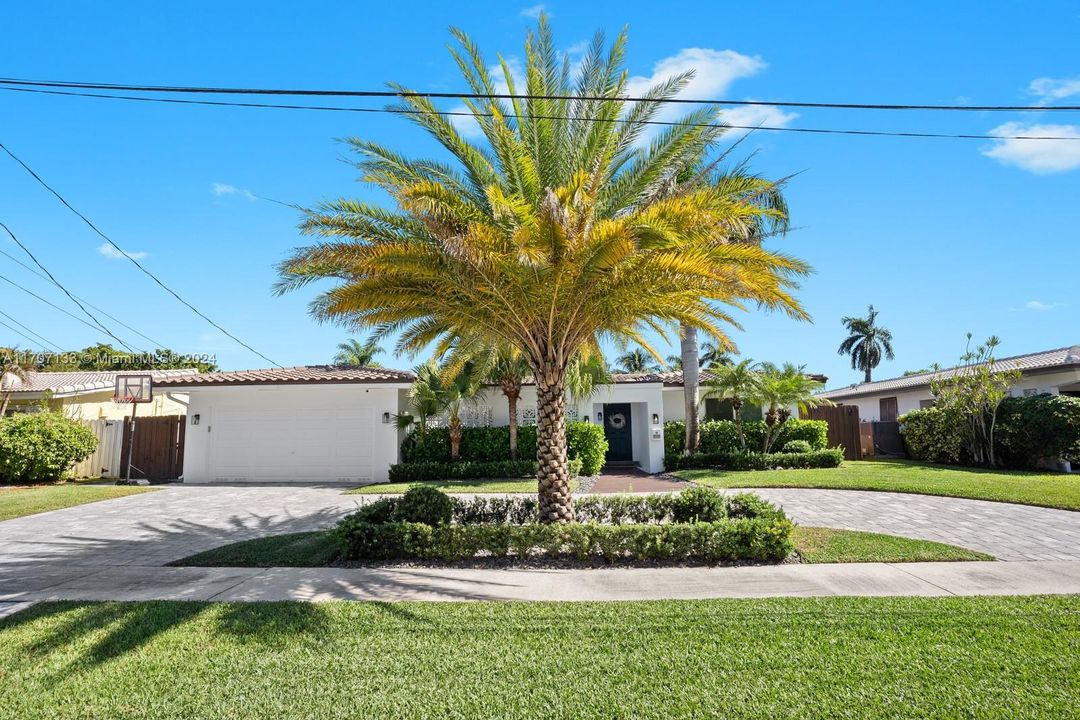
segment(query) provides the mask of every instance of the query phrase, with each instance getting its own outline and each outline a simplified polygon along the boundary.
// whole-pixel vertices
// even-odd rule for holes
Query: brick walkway
[[[604,468],[599,477],[590,488],[588,492],[605,494],[612,493],[639,492],[677,492],[689,486],[686,482],[671,480],[648,474],[636,468],[628,467]]]

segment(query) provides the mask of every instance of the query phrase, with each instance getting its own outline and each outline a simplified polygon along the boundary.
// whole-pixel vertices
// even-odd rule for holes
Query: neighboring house
[[[191,483],[228,482],[367,482],[388,480],[389,466],[397,461],[401,437],[392,417],[406,407],[408,391],[415,377],[412,373],[382,368],[352,368],[328,366],[311,366],[278,369],[208,373],[167,379],[158,383],[155,390],[187,393],[188,399],[183,481]]]
[[[958,367],[938,371],[921,373],[892,379],[856,384],[846,388],[825,392],[820,395],[840,405],[857,405],[861,421],[895,421],[900,416],[913,410],[933,406],[933,397],[930,391],[930,382],[934,377],[947,378],[956,374]],[[1080,397],[1080,344],[1068,347],[1000,359],[994,362],[994,370],[1021,370],[1022,376],[1009,392],[1015,396],[1045,393]]]
[[[10,390],[10,400],[6,414],[40,411],[43,407],[56,411],[61,411],[69,417],[86,420],[109,419],[118,420],[131,415],[131,406],[112,402],[116,380],[118,375],[152,375],[155,384],[166,379],[197,375],[196,369],[148,371],[90,371],[30,372],[24,382],[10,375],[6,378],[5,388]],[[144,405],[137,410],[140,416],[186,414],[186,399],[183,395],[173,396],[155,390],[153,402]]]

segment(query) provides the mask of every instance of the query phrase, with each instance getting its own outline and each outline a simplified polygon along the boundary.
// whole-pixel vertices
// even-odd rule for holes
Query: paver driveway
[[[31,565],[95,566],[159,565],[223,544],[261,536],[328,527],[359,504],[361,497],[342,494],[342,488],[301,486],[220,487],[174,485],[147,493],[0,522],[0,566]],[[993,554],[1001,560],[1080,560],[1080,513],[1000,503],[883,492],[800,489],[766,489],[753,491],[780,505],[800,524],[874,531],[951,543]]]

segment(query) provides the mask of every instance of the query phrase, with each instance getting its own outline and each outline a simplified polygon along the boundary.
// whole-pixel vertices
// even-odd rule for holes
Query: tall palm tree
[[[665,357],[665,364],[666,368],[675,371],[681,371],[683,368],[683,359],[681,355],[669,355]]]
[[[338,351],[334,358],[334,365],[349,367],[379,367],[378,363],[373,360],[375,356],[382,353],[383,349],[379,346],[377,337],[372,337],[363,342],[353,338],[341,343],[337,347]]]
[[[722,349],[713,341],[705,341],[701,346],[699,361],[700,367],[704,369],[710,369],[721,366],[730,366],[736,364],[731,355],[730,351]]]
[[[850,355],[852,369],[863,370],[865,383],[872,382],[872,370],[878,366],[883,358],[894,359],[891,331],[875,323],[878,313],[870,304],[867,317],[842,317],[842,323],[850,335],[839,346],[838,355]]]
[[[746,450],[746,440],[741,410],[747,400],[757,395],[761,377],[756,364],[748,358],[736,364],[718,366],[711,371],[712,378],[707,384],[706,397],[730,401],[733,410],[734,420],[741,449]]]
[[[766,429],[763,438],[762,452],[769,452],[773,442],[778,435],[781,425],[789,416],[791,407],[795,407],[801,412],[813,407],[833,405],[831,401],[813,394],[823,386],[822,384],[806,375],[803,368],[786,362],[781,368],[767,362],[763,363],[756,389],[750,399],[766,407],[765,421]]]
[[[538,481],[540,516],[545,523],[573,521],[565,431],[565,393],[568,364],[580,352],[599,353],[601,340],[646,345],[645,331],[669,332],[684,322],[721,341],[732,317],[726,310],[752,304],[807,319],[793,292],[810,268],[802,261],[755,246],[727,243],[727,228],[764,212],[729,188],[707,184],[652,202],[667,180],[712,151],[724,130],[715,106],[697,108],[644,143],[641,136],[664,102],[685,87],[693,73],[679,74],[644,92],[645,102],[626,102],[628,73],[624,70],[625,32],[608,49],[598,33],[575,73],[560,55],[545,16],[525,43],[525,85],[520,87],[506,62],[501,64],[501,78],[513,100],[497,99],[498,86],[477,46],[460,30],[451,31],[459,44],[451,52],[472,91],[490,98],[466,101],[484,140],[473,143],[429,99],[399,86],[402,102],[392,108],[430,133],[454,161],[414,160],[370,141],[351,139],[362,178],[388,194],[392,208],[346,199],[328,202],[308,213],[301,229],[322,239],[297,251],[281,265],[278,292],[291,291],[327,277],[338,281],[314,300],[314,317],[399,333],[405,347],[418,350],[435,343],[437,355],[459,335],[470,334],[513,345],[526,357],[538,387]]]
[[[603,356],[598,353],[578,353],[567,366],[565,386],[570,399],[576,403],[584,400],[592,396],[597,386],[610,383],[611,379],[610,373]]]
[[[622,373],[633,373],[656,372],[661,369],[653,357],[650,353],[641,348],[634,348],[619,356],[615,360],[615,371]]]
[[[0,398],[0,417],[4,417],[10,401],[10,396],[14,385],[26,381],[35,366],[19,358],[17,348],[8,348],[0,348]]]

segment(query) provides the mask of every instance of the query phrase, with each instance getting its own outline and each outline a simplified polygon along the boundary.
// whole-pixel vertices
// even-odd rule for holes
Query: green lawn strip
[[[521,493],[536,494],[538,490],[537,480],[533,478],[527,479],[482,479],[460,480],[426,481],[410,483],[381,483],[357,487],[346,492],[350,494],[402,494],[414,485],[426,485],[438,488],[448,493]],[[570,480],[571,492],[577,489],[577,479]]]
[[[689,470],[676,472],[677,477],[718,488],[786,487],[890,491],[1009,502],[1080,511],[1080,475],[1075,474],[980,470],[904,461],[847,461],[840,468],[824,469],[755,471]]]
[[[807,563],[898,562],[969,561],[996,559],[991,555],[947,544],[877,533],[825,528],[796,526],[794,533],[795,549]]]
[[[232,543],[168,563],[173,566],[214,567],[319,567],[328,565],[338,555],[338,548],[328,531],[313,531],[277,535]]]
[[[876,718],[978,717],[983,718],[1074,718],[1080,663],[1080,598],[1075,597],[839,598],[592,603],[42,603],[0,622],[0,715],[25,720],[44,718],[413,718],[436,717],[502,718],[845,717]]]
[[[47,485],[8,487],[0,486],[0,521],[53,510],[150,491],[152,488],[133,486],[122,486],[107,484],[91,484],[84,482],[67,482]]]

